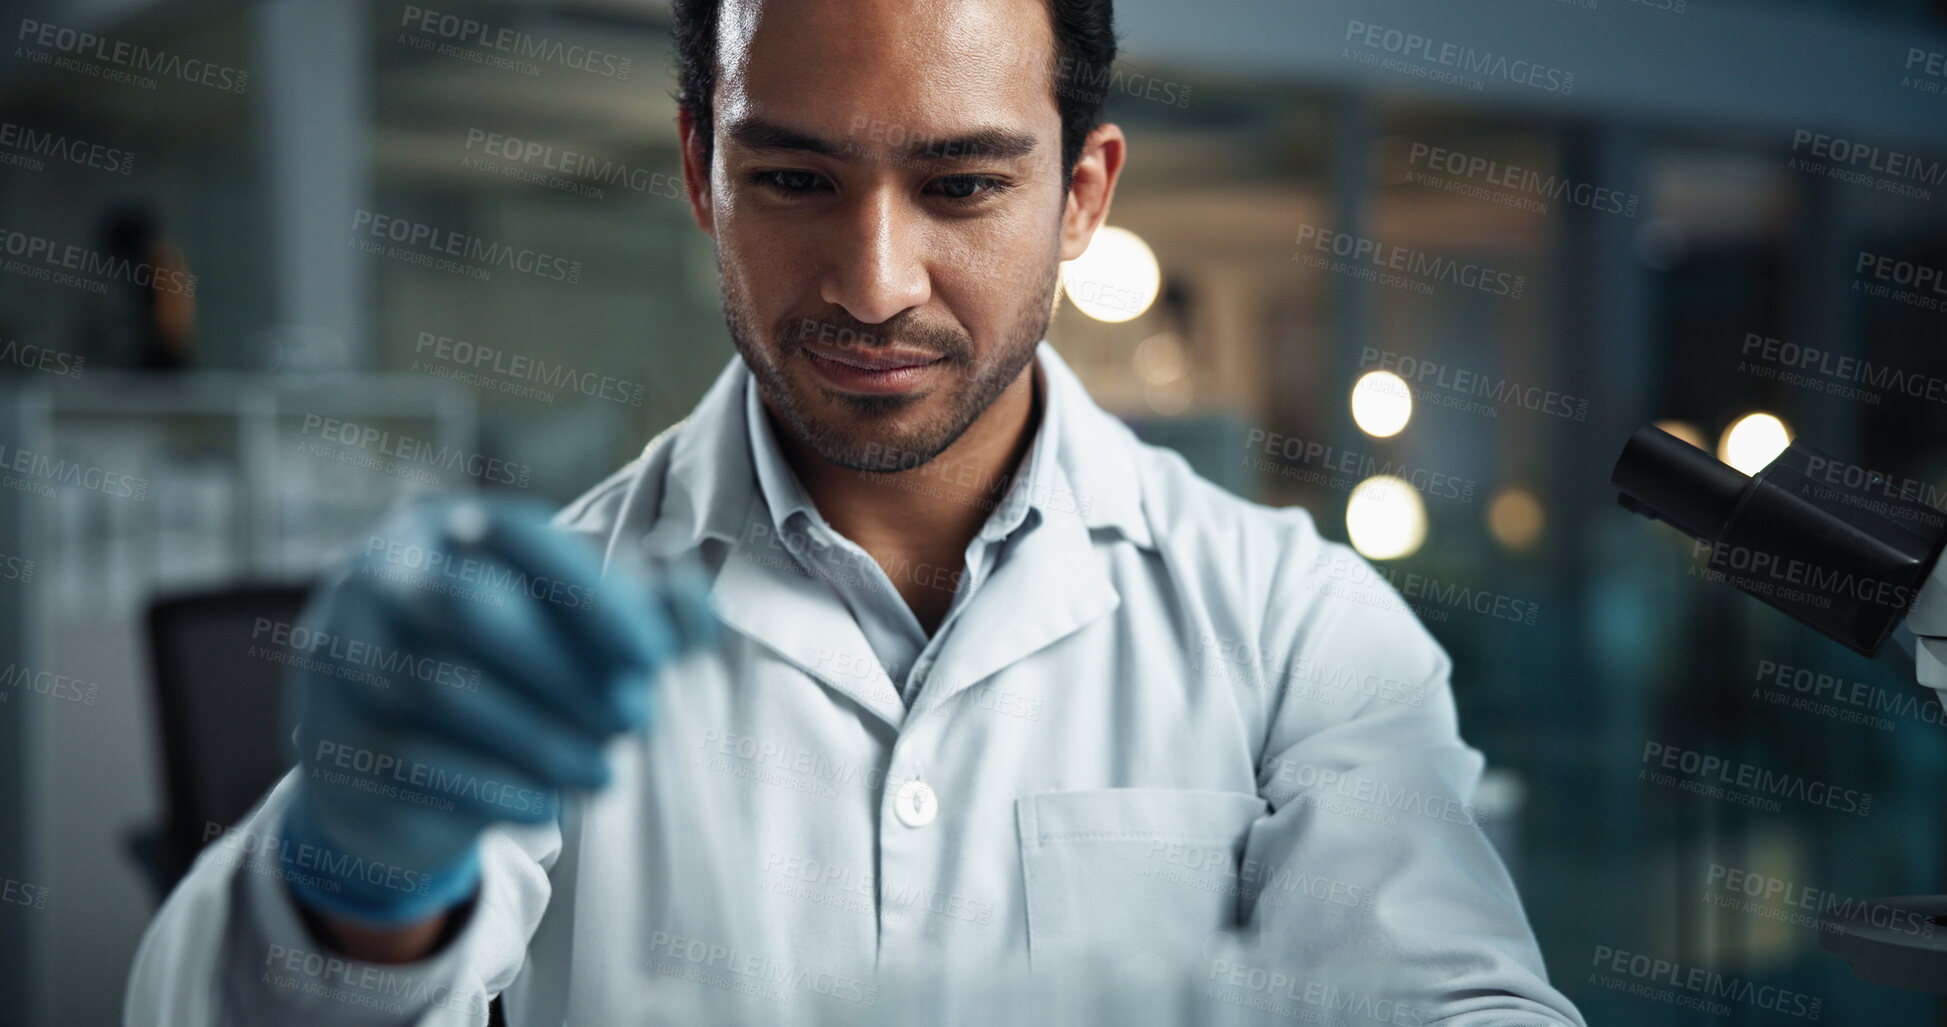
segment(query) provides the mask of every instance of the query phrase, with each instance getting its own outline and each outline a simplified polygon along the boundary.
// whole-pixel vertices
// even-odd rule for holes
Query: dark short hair
[[[1047,0],[1057,50],[1049,74],[1061,120],[1061,167],[1065,187],[1072,183],[1072,174],[1088,134],[1101,123],[1101,110],[1108,93],[1117,46],[1113,22],[1113,0]],[[674,17],[673,36],[680,80],[676,101],[689,110],[703,142],[706,159],[713,151],[713,102],[717,73],[717,30],[721,0],[671,0]]]

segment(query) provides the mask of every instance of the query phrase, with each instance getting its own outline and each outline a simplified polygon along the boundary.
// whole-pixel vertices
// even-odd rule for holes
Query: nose
[[[821,283],[821,299],[841,307],[864,324],[879,324],[907,309],[924,305],[930,297],[930,277],[923,258],[925,230],[921,217],[895,187],[879,187],[866,190],[840,210],[840,222],[830,234],[828,261]]]

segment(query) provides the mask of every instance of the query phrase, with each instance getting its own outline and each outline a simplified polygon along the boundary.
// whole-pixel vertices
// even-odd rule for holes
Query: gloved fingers
[[[421,655],[450,654],[456,663],[496,681],[505,689],[520,691],[591,732],[614,734],[634,728],[643,717],[646,700],[629,689],[616,687],[617,667],[596,667],[576,652],[577,640],[566,634],[543,609],[551,600],[535,597],[525,586],[458,594],[429,579],[370,576],[353,586],[355,598],[339,597],[335,616],[340,632],[393,640],[398,651]],[[485,582],[515,581],[518,570],[501,561],[496,552],[455,547],[441,550],[448,558],[466,553],[474,578]],[[375,708],[385,705],[383,697],[374,697]],[[593,599],[593,591],[572,593]]]
[[[601,669],[612,672],[619,664],[652,671],[683,653],[687,640],[672,622],[657,590],[626,569],[604,574],[598,557],[587,549],[585,542],[544,522],[521,517],[494,518],[487,532],[487,545],[517,567],[535,575],[578,584],[593,594],[590,603],[550,603],[545,612],[570,633],[577,650],[599,661]]]
[[[421,648],[444,647],[452,650],[457,660],[479,670],[480,692],[518,694],[539,713],[560,719],[585,732],[605,737],[631,730],[641,723],[646,713],[646,674],[630,666],[595,667],[572,651],[572,643],[537,602],[519,596],[499,605],[460,599],[428,608],[395,596],[383,600],[393,621]],[[458,701],[477,700],[477,695],[460,693]]]
[[[304,809],[311,841],[332,851],[321,855],[328,859],[339,853],[352,854],[382,867],[418,870],[448,863],[464,852],[495,819],[469,802],[465,807],[423,789],[404,791],[394,783],[375,793],[307,782],[304,801],[296,805]]]
[[[449,690],[421,693],[424,704],[420,709],[402,712],[431,735],[515,768],[552,787],[598,788],[606,785],[611,777],[602,750],[611,732],[590,726],[585,719],[566,715],[555,705],[533,697],[525,688],[514,686],[484,675],[478,693]],[[557,695],[570,690],[565,686],[556,689]]]
[[[459,804],[443,794],[446,779],[428,753],[422,734],[412,729],[372,723],[350,713],[325,689],[313,688],[301,705],[299,771],[304,799],[315,808],[314,823],[333,847],[368,858],[407,865],[444,859],[463,849],[491,819],[471,803]]]
[[[621,566],[605,575],[599,556],[573,535],[554,527],[546,509],[523,501],[496,501],[484,506],[454,505],[445,516],[456,545],[497,555],[512,568],[562,588],[551,588],[546,611],[572,633],[578,652],[595,655],[598,679],[611,679],[616,662],[652,669],[681,654],[716,640],[722,627],[708,601],[709,581],[692,560],[658,562],[645,578]],[[652,611],[664,614],[659,621]]]
[[[397,675],[391,680],[340,679],[320,674],[307,690],[314,701],[336,703],[376,729],[398,732],[411,728],[436,734],[516,766],[555,786],[600,787],[609,779],[599,752],[608,738],[641,722],[646,714],[647,684],[598,692],[573,680],[585,673],[560,650],[539,615],[524,604],[501,610],[481,607],[469,613],[507,615],[507,623],[449,621],[444,647],[463,637],[473,649],[456,654],[456,662],[442,661],[430,681],[425,674]],[[397,641],[396,651],[428,650],[436,644],[412,623],[415,612],[395,608],[392,598],[375,596],[365,608],[369,634]],[[471,662],[462,674],[450,673],[458,661]],[[424,645],[413,645],[414,635],[427,640]]]
[[[497,820],[531,824],[553,817],[558,807],[556,792],[548,783],[467,744],[438,736],[424,734],[401,740],[385,753],[392,761],[365,774],[368,780],[338,789],[335,798],[344,808],[362,810],[365,816],[384,822],[380,831],[411,842],[413,832],[423,832],[428,842],[453,836],[473,837],[486,824]]]

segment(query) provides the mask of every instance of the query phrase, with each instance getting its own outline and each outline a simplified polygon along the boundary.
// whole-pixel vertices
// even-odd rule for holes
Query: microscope
[[[1916,678],[1947,702],[1947,571],[1939,559],[1947,540],[1947,515],[1884,476],[1795,441],[1755,475],[1747,475],[1653,425],[1644,425],[1630,437],[1610,477],[1622,508],[1667,522],[1695,540],[1699,556],[1708,548],[1709,568],[1731,584],[1861,654],[1873,656],[1895,635],[1914,661]],[[1907,913],[1894,922],[1947,925],[1947,895],[1910,895],[1875,900],[1821,913],[1821,945],[1849,962],[1856,977],[1889,986],[1947,994],[1947,931],[1923,937],[1868,922],[1867,911],[1877,907]]]

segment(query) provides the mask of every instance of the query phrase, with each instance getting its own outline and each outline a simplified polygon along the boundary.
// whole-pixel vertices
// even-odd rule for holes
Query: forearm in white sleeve
[[[1448,1027],[1584,1026],[1572,1002],[1548,982],[1542,956],[1512,880],[1482,827],[1488,813],[1472,805],[1485,758],[1461,739],[1450,683],[1451,660],[1409,610],[1380,582],[1352,598],[1330,595],[1275,610],[1265,640],[1271,651],[1291,653],[1291,663],[1274,693],[1258,785],[1271,810],[1251,827],[1241,875],[1250,923],[1239,958],[1265,973],[1228,973],[1247,985],[1282,974],[1287,984],[1278,1001],[1328,1014],[1378,1016],[1381,1022]],[[1281,583],[1284,597],[1318,595],[1296,574]]]
[[[374,964],[341,956],[311,934],[285,884],[285,876],[302,872],[316,854],[279,852],[281,818],[298,784],[293,770],[242,822],[206,848],[148,927],[133,965],[123,1006],[125,1027],[224,1027],[248,1025],[376,1027],[486,1024],[489,999],[514,982],[552,891],[548,874],[561,850],[560,826],[553,822],[526,828],[494,827],[481,836],[482,880],[469,917],[432,957],[412,964]]]

